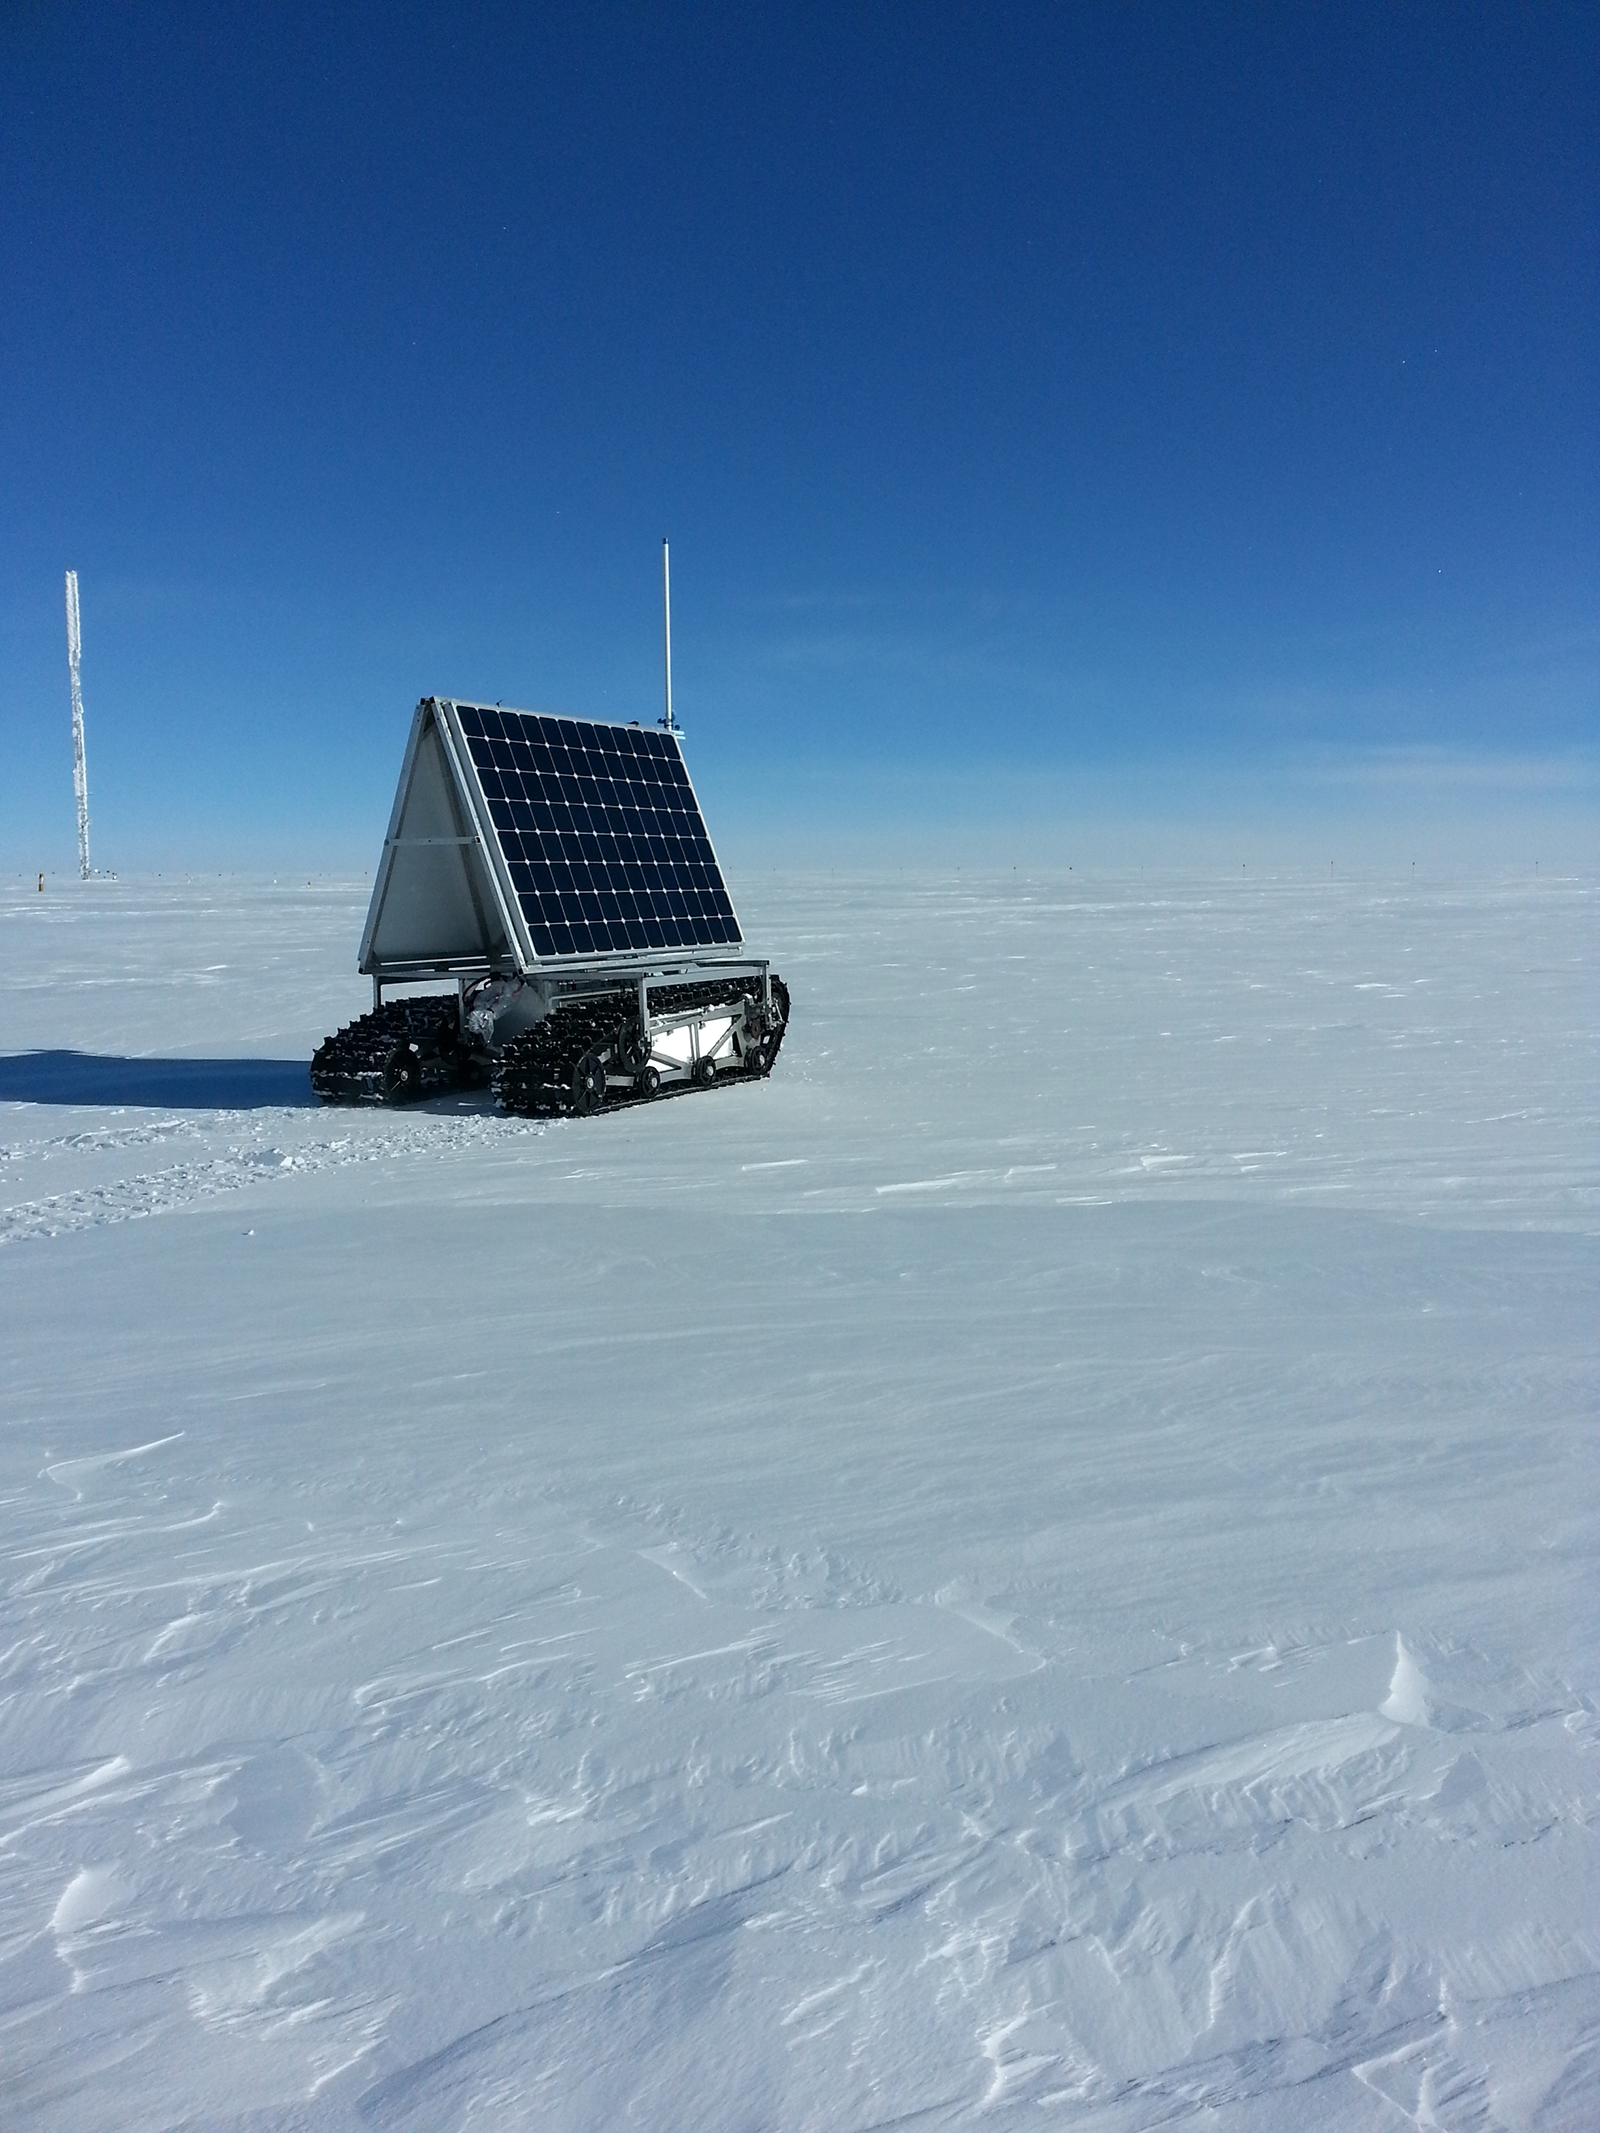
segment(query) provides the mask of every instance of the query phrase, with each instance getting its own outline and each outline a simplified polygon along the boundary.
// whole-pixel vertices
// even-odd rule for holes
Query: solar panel
[[[737,947],[741,934],[675,735],[658,729],[608,724],[457,702],[454,707],[535,953],[540,959]]]

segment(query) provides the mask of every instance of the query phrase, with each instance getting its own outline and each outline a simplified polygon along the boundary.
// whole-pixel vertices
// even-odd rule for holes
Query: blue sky
[[[673,539],[675,695],[714,832],[724,848],[842,842],[1048,848],[1056,825],[1150,814],[1172,825],[1392,809],[1404,835],[1459,804],[1593,812],[1600,690],[1600,15],[1592,8],[210,7],[30,6],[0,12],[0,704],[6,758],[0,848],[9,867],[70,866],[74,847],[60,574],[80,571],[95,854],[105,864],[371,864],[413,703],[430,690],[627,719],[659,711],[659,538]]]

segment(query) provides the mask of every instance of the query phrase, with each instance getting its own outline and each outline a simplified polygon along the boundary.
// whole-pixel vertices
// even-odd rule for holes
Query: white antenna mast
[[[74,759],[74,788],[76,805],[80,876],[86,882],[91,874],[83,707],[80,683],[81,642],[78,587],[76,571],[68,570],[65,575],[65,597]]]
[[[667,540],[663,539],[664,644],[665,648],[665,712],[661,723],[667,732],[672,733],[681,730],[675,727],[672,706],[671,671],[670,596],[669,552]]]

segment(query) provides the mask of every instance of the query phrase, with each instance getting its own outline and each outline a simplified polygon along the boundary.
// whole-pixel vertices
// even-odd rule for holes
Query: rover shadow
[[[95,1055],[66,1049],[0,1055],[0,1102],[52,1105],[213,1109],[308,1108],[316,1106],[309,1080],[309,1061],[253,1058],[223,1059],[148,1058]]]

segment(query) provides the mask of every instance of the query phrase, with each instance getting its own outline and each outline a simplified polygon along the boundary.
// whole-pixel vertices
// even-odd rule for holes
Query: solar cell
[[[652,729],[604,724],[457,702],[455,710],[535,952],[540,958],[737,947],[741,933],[674,735]]]

